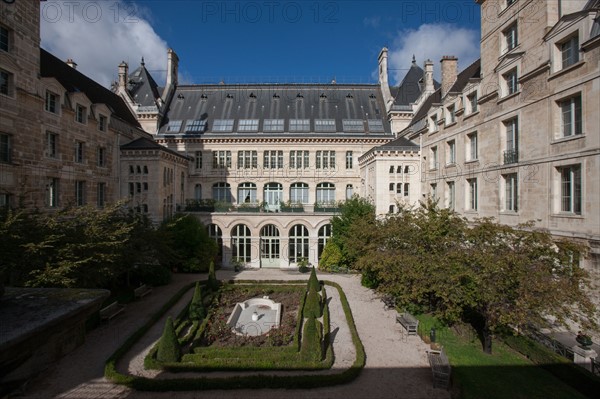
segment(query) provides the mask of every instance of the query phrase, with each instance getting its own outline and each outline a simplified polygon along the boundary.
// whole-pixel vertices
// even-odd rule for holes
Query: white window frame
[[[468,140],[467,147],[467,152],[469,156],[469,161],[476,161],[478,158],[478,137],[477,132],[472,132],[468,134],[467,135]]]
[[[503,201],[502,208],[505,212],[518,212],[518,197],[519,199],[518,190],[518,177],[517,173],[510,173],[502,175],[503,189],[503,195],[502,197]]]
[[[575,136],[583,134],[583,106],[581,93],[578,93],[570,97],[558,101],[558,105],[560,114],[560,137],[563,138]]]

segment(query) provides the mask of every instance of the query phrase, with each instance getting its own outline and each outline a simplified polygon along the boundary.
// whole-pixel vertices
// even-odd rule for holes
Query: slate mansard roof
[[[40,73],[42,77],[50,77],[55,78],[69,93],[78,92],[82,92],[95,104],[104,104],[120,119],[136,127],[140,126],[136,118],[131,112],[121,97],[101,85],[70,66],[44,49],[40,49]]]
[[[128,75],[127,89],[129,92],[133,101],[141,106],[156,106],[156,101],[160,96],[160,89],[155,81],[145,67],[145,64],[142,58],[141,64],[138,68]]]
[[[379,85],[359,84],[352,85],[340,84],[276,84],[230,85],[198,85],[178,86],[170,103],[158,133],[160,135],[188,135],[267,134],[279,135],[283,134],[320,135],[355,134],[392,135]]]
[[[424,70],[417,65],[415,60],[413,59],[411,66],[402,81],[398,86],[390,86],[390,90],[391,94],[394,99],[394,106],[399,109],[403,109],[405,107],[409,107],[411,104],[416,102],[420,96],[424,88]],[[434,80],[434,89],[440,88],[440,84]]]

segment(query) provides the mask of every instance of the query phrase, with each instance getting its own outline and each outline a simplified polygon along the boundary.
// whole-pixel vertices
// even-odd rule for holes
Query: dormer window
[[[503,75],[502,75],[504,80],[505,88],[505,95],[510,95],[516,93],[518,90],[518,81],[517,68],[514,68],[508,72]]]
[[[451,105],[447,107],[447,117],[446,124],[452,124],[456,122],[456,118],[455,105]]]
[[[76,122],[84,124],[87,122],[87,108],[79,104],[76,104],[75,117]]]
[[[50,91],[46,91],[45,102],[45,110],[49,112],[57,114],[58,113],[58,109],[59,97],[58,95]]]
[[[108,118],[107,117],[103,115],[99,115],[98,122],[98,130],[104,132],[106,131],[107,127]]]
[[[178,133],[180,130],[182,125],[182,121],[180,120],[171,120],[173,121],[169,121],[169,123],[167,127],[167,132],[172,133]]]
[[[562,58],[562,68],[565,68],[578,62],[579,60],[579,40],[578,35],[575,35],[570,38],[559,45],[561,50]]]

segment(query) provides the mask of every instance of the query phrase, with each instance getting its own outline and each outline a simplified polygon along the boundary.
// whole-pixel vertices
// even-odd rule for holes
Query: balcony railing
[[[519,161],[518,150],[514,149],[510,150],[506,150],[503,155],[505,165],[508,164],[518,163]]]

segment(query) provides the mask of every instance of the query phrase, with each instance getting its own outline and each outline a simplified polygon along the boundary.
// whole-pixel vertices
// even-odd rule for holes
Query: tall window
[[[267,211],[278,211],[280,208],[280,204],[283,200],[283,187],[280,183],[273,182],[267,183],[264,187],[263,198],[267,205]]]
[[[579,135],[583,133],[582,124],[582,104],[581,95],[578,95],[562,101],[559,104],[561,111],[562,136],[566,137],[574,135]]]
[[[8,96],[12,96],[13,92],[13,74],[5,70],[1,69],[0,70],[0,94]]]
[[[253,203],[251,204],[257,203],[257,189],[255,183],[245,182],[238,186],[238,204],[247,203]]]
[[[293,183],[290,187],[290,202],[296,204],[300,203],[305,204],[309,203],[309,191],[308,184],[304,183]]]
[[[451,124],[456,122],[456,117],[455,106],[453,105],[451,105],[447,107],[447,113],[448,117],[446,121],[446,124]]]
[[[403,192],[402,189],[403,186],[402,183],[397,183],[396,188],[396,194],[402,195]]]
[[[504,153],[504,164],[510,164],[519,162],[518,151],[519,146],[518,144],[519,140],[518,139],[518,118],[514,118],[504,122],[504,124],[506,135],[506,149]]]
[[[214,169],[221,168],[230,168],[231,166],[231,151],[213,151],[213,167]]]
[[[258,167],[257,160],[257,151],[238,151],[237,168],[240,169],[255,169]]]
[[[8,52],[9,50],[9,33],[8,29],[3,26],[0,26],[0,50]]]
[[[46,202],[47,206],[52,207],[58,207],[59,203],[59,178],[51,178],[48,183],[46,189]]]
[[[469,115],[478,111],[478,99],[477,92],[475,92],[467,96],[467,103],[469,107]]]
[[[577,214],[581,214],[582,202],[582,192],[581,187],[582,183],[581,178],[581,165],[573,165],[559,168],[561,179],[561,211]]]
[[[389,183],[389,191],[392,192],[394,191],[395,183],[391,182],[393,183]]]
[[[318,232],[318,256],[320,260],[321,254],[322,254],[327,242],[330,238],[332,234],[332,228],[331,224],[328,224],[321,227]]]
[[[58,108],[59,96],[56,94],[50,91],[46,91],[45,100],[45,110],[52,113],[58,113]]]
[[[79,163],[83,163],[84,161],[84,150],[85,144],[82,142],[76,142],[75,147],[75,162]]]
[[[346,151],[346,169],[352,169],[353,167],[353,152],[351,151]]]
[[[10,163],[11,161],[11,136],[7,134],[0,133],[0,163]]]
[[[505,185],[504,206],[504,211],[511,211],[516,212],[518,209],[518,184],[517,173],[511,174],[503,175],[504,185]]]
[[[97,154],[97,163],[99,167],[105,167],[106,165],[106,148],[102,147],[98,147]]]
[[[468,142],[468,146],[467,150],[469,158],[469,160],[476,160],[478,157],[478,149],[477,134],[478,133],[474,132],[467,135]]]
[[[97,207],[100,208],[104,207],[105,203],[106,189],[106,183],[97,183]]]
[[[318,183],[316,190],[316,200],[318,204],[335,204],[335,185],[332,183]]]
[[[437,183],[432,183],[434,184],[430,184],[430,195],[431,197],[434,201],[438,199],[437,187]]]
[[[309,151],[300,151],[292,150],[291,152],[290,150],[289,167],[292,169],[305,169],[309,168]]]
[[[85,191],[86,183],[85,181],[76,181],[75,184],[75,202],[77,206],[81,206],[85,205],[86,201],[86,195]]]
[[[240,224],[235,226],[232,232],[231,244],[232,254],[232,258],[237,261],[244,262],[249,262],[251,259],[251,233],[249,228],[246,225]]]
[[[448,194],[448,209],[453,210],[455,209],[455,198],[456,200],[455,191],[455,182],[451,181],[447,182]]]
[[[560,48],[562,56],[562,68],[565,68],[578,62],[579,60],[579,39],[577,34],[566,41],[560,44]]]
[[[263,159],[263,167],[266,169],[283,169],[283,151],[278,151],[272,150],[270,151],[265,151]]]
[[[448,150],[448,155],[447,164],[455,164],[456,162],[456,144],[455,140],[450,140],[452,141],[447,142]]]
[[[76,104],[75,115],[75,119],[78,123],[82,123],[83,124],[87,122],[87,108],[79,104]]]
[[[202,199],[202,185],[200,184],[195,184],[194,189],[194,199],[198,201]]]
[[[308,258],[309,254],[309,234],[307,228],[303,225],[298,224],[293,226],[290,230],[289,235],[289,262],[299,262],[304,258]]]
[[[404,186],[404,197],[408,197],[409,195],[409,187],[410,187],[409,183],[405,183]]]
[[[503,75],[505,86],[505,95],[510,95],[516,93],[518,90],[518,80],[517,69],[515,68],[508,72]]]
[[[195,169],[197,170],[202,168],[202,151],[196,151],[195,154]]]
[[[346,200],[347,200],[351,199],[354,193],[353,189],[353,185],[349,184],[347,185],[346,186]]]
[[[505,41],[505,51],[510,51],[516,47],[517,47],[518,43],[518,38],[517,23],[515,23],[512,25],[503,32],[504,37]]]
[[[225,182],[214,183],[212,189],[212,196],[215,201],[221,201],[229,203],[233,202],[232,201],[232,197],[230,184]]]
[[[437,115],[432,115],[430,118],[430,126],[429,130],[430,132],[434,132],[438,130],[438,120]]]
[[[102,115],[99,115],[98,122],[98,130],[101,131],[105,132],[107,129],[107,124],[108,120],[106,116]]]
[[[316,169],[335,169],[336,165],[336,156],[335,151],[316,151]]]
[[[471,179],[467,179],[468,187],[468,194],[467,198],[468,202],[468,209],[473,210],[477,210],[478,208],[478,197],[477,180],[478,179],[475,178]]]
[[[435,147],[431,147],[430,152],[431,156],[430,161],[430,169],[437,169],[439,165],[438,164],[438,151],[437,146],[433,146]]]

